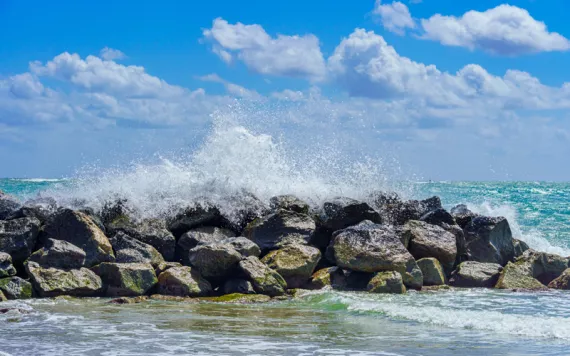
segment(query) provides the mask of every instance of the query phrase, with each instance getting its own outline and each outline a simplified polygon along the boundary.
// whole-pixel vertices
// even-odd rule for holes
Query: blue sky
[[[272,117],[270,125],[253,122],[257,129],[287,139],[290,145],[309,145],[313,136],[334,135],[343,147],[340,154],[355,155],[363,152],[397,159],[401,165],[427,179],[470,180],[570,180],[570,89],[569,52],[570,24],[565,20],[570,4],[564,0],[502,2],[498,1],[301,1],[220,1],[214,2],[150,1],[77,1],[60,2],[0,0],[0,177],[66,177],[86,165],[108,166],[196,147],[212,123],[211,113],[237,104],[262,110]]]

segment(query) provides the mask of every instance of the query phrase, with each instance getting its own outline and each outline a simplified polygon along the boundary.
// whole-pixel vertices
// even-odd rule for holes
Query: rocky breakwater
[[[135,296],[137,302],[148,296],[161,299],[254,302],[295,295],[297,289],[319,289],[358,290],[373,293],[399,293],[446,285],[468,288],[496,288],[514,290],[570,289],[569,258],[531,250],[524,242],[514,239],[506,218],[481,216],[460,205],[446,212],[438,197],[422,200],[404,200],[393,194],[375,193],[366,202],[345,198],[332,199],[319,207],[313,207],[293,196],[273,197],[268,205],[247,195],[253,206],[244,206],[237,219],[225,216],[218,207],[202,203],[192,205],[160,219],[137,219],[124,200],[111,201],[99,211],[84,207],[74,209],[36,202],[22,203],[4,193],[0,195],[0,300],[52,297],[64,295],[82,297],[112,297],[122,303]]]

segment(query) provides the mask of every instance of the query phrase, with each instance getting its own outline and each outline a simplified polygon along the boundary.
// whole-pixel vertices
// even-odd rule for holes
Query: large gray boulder
[[[0,251],[11,255],[13,262],[17,264],[23,263],[31,254],[36,244],[40,228],[40,221],[34,218],[23,218],[6,221],[0,221]]]
[[[450,225],[456,225],[455,220],[451,214],[442,208],[437,208],[439,209],[432,210],[423,215],[419,220],[433,225],[442,226],[443,224]]]
[[[422,273],[413,257],[404,246],[393,228],[383,225],[373,224],[369,222],[363,222],[358,225],[337,231],[332,238],[328,253],[332,253],[338,266],[354,271],[372,273],[384,271],[396,271],[400,273],[406,286],[417,289],[421,288],[423,280]]]
[[[42,267],[50,268],[48,267],[63,269],[79,269],[85,265],[86,253],[78,247],[66,241],[60,240],[56,240],[49,238],[46,242],[43,248],[33,253],[28,260],[28,262],[35,262]]]
[[[313,273],[321,257],[320,251],[314,247],[303,245],[288,245],[278,250],[273,250],[260,260],[276,271],[286,280],[288,288],[299,288],[306,284]]]
[[[530,248],[528,245],[528,244],[521,240],[515,239],[513,239],[514,248],[515,252],[515,258],[517,258],[523,255],[524,252],[530,249]]]
[[[161,273],[158,278],[158,284],[157,289],[159,294],[186,297],[191,297],[206,296],[212,292],[212,287],[208,281],[204,279],[198,271],[190,267],[184,266],[180,267],[173,267]]]
[[[489,217],[479,216],[473,218],[464,228],[466,244],[466,249],[470,259],[479,262],[497,263],[503,265],[514,259],[515,252],[511,230],[507,219],[503,217]]]
[[[0,292],[3,293],[8,300],[23,299],[27,299],[32,298],[33,294],[33,289],[31,283],[21,278],[16,276],[0,279]]]
[[[17,271],[16,270],[12,263],[12,259],[10,255],[6,253],[2,252],[0,252],[0,278],[4,278],[9,277],[16,275]]]
[[[106,227],[108,236],[114,236],[117,232],[122,232],[131,237],[155,248],[166,260],[171,261],[175,258],[176,240],[174,236],[168,229],[165,221],[158,219],[145,219],[141,221],[135,221],[125,215],[120,215],[113,220],[107,223]]]
[[[379,293],[398,294],[402,294],[406,293],[406,289],[403,283],[400,273],[393,271],[387,271],[385,272],[380,272],[376,273],[372,279],[368,282],[367,289],[370,293]]]
[[[207,226],[195,228],[185,233],[178,239],[177,246],[178,254],[183,263],[188,264],[188,251],[200,245],[220,242],[227,238],[235,236],[235,234],[232,230],[217,227]]]
[[[309,205],[305,202],[298,198],[292,195],[282,195],[278,196],[270,198],[270,205],[271,209],[275,211],[281,209],[287,210],[303,214],[309,214]]]
[[[101,292],[102,286],[101,278],[87,268],[65,270],[54,268],[45,268],[34,262],[28,262],[26,265],[26,270],[37,293],[42,297],[53,297],[61,295],[80,296],[93,296],[97,295]]]
[[[439,198],[434,196],[434,197],[423,200],[414,200],[404,201],[397,199],[389,199],[380,204],[379,207],[384,223],[394,225],[403,225],[410,220],[418,220],[423,216],[430,212],[430,211],[442,208],[441,201]]]
[[[287,283],[280,274],[267,266],[256,257],[250,255],[239,262],[239,268],[244,277],[252,283],[254,289],[257,293],[272,296],[279,296],[284,295],[287,287]]]
[[[155,268],[165,261],[162,255],[152,246],[135,239],[127,235],[123,232],[119,231],[111,238],[109,240],[115,252],[116,263],[149,263]]]
[[[457,250],[456,237],[451,233],[438,226],[421,221],[410,220],[404,226],[403,233],[409,237],[409,251],[415,259],[431,257],[436,258],[445,267],[452,268],[456,260]]]
[[[8,218],[13,212],[19,208],[20,208],[21,204],[14,198],[7,194],[1,191],[0,192],[0,220],[4,220]]]
[[[175,237],[179,237],[183,234],[192,229],[199,227],[206,226],[225,227],[229,225],[229,221],[222,216],[218,208],[209,204],[197,204],[193,206],[185,209],[169,220],[168,225],[168,229],[173,233]]]
[[[144,295],[154,287],[158,281],[152,265],[145,263],[101,263],[91,269],[102,279],[104,288],[104,294],[109,297],[132,296]]]
[[[221,280],[231,275],[236,269],[237,265],[242,258],[241,254],[235,250],[233,246],[229,244],[217,243],[201,245],[194,248],[189,251],[189,261],[191,266],[196,268],[204,278],[214,282]]]
[[[549,284],[553,280],[561,275],[569,266],[570,258],[543,252],[539,252],[528,248],[520,257],[516,259],[516,264],[526,269],[529,275],[538,280],[545,285]]]
[[[456,270],[452,274],[450,278],[449,284],[453,286],[471,288],[490,288],[494,287],[503,268],[501,265],[494,263],[484,263],[473,261],[465,261],[458,265]]]
[[[264,217],[256,219],[246,227],[243,234],[249,239],[259,246],[261,250],[265,251],[275,249],[290,244],[308,244],[316,228],[315,222],[310,216],[292,211],[280,209],[274,213]]]
[[[86,214],[68,209],[62,209],[55,214],[46,224],[43,229],[43,233],[44,241],[49,238],[66,241],[82,249],[86,254],[85,266],[89,267],[104,262],[111,262],[115,260],[112,247],[108,239],[104,233],[90,217]]]
[[[321,218],[323,226],[331,231],[336,231],[359,223],[365,220],[371,221],[375,223],[382,223],[382,219],[379,213],[375,210],[367,203],[344,197],[339,197],[329,201],[325,202],[323,208],[324,212],[324,216]]]

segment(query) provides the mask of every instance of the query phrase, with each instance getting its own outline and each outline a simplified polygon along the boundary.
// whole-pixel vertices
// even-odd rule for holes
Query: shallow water
[[[0,350],[12,355],[157,355],[363,355],[446,355],[451,354],[474,355],[567,355],[570,342],[570,293],[552,292],[538,294],[501,292],[484,290],[459,291],[412,293],[403,296],[371,295],[360,293],[323,292],[305,296],[297,300],[248,305],[151,301],[129,305],[110,305],[106,299],[62,300],[36,300],[5,303],[1,305],[18,306],[30,312],[26,313],[12,313],[0,316]]]

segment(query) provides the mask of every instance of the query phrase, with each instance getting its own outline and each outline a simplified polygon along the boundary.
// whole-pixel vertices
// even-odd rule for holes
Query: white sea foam
[[[186,206],[205,197],[230,215],[235,208],[236,200],[231,198],[246,192],[252,193],[258,198],[266,202],[273,196],[281,194],[294,194],[315,204],[320,204],[325,199],[334,196],[349,196],[355,198],[364,198],[371,190],[394,190],[395,177],[399,168],[392,160],[388,166],[381,158],[355,154],[347,157],[332,138],[327,145],[304,143],[299,145],[241,126],[234,116],[219,115],[215,117],[213,128],[200,147],[191,153],[170,157],[159,157],[157,164],[134,163],[128,167],[102,170],[97,167],[89,167],[83,170],[74,181],[62,188],[44,193],[56,197],[63,202],[82,200],[94,207],[101,207],[104,202],[117,197],[124,198],[143,215],[162,215],[174,207]]]

